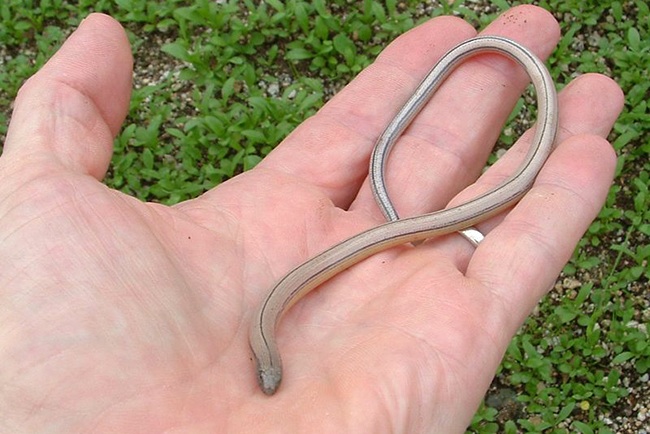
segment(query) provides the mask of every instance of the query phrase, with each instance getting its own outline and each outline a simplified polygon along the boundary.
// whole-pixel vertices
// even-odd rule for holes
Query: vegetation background
[[[396,36],[430,17],[445,14],[459,15],[481,29],[499,13],[519,3],[534,3],[551,11],[562,25],[563,38],[548,64],[560,88],[580,73],[599,72],[615,78],[626,93],[626,106],[610,138],[619,155],[617,177],[604,208],[587,233],[554,288],[512,342],[492,386],[467,433],[650,433],[650,352],[649,225],[650,83],[650,10],[645,0],[555,0],[526,2],[499,0],[388,1],[170,0],[3,0],[0,6],[0,144],[4,141],[11,105],[21,83],[41,66],[90,11],[108,12],[127,27],[135,56],[135,89],[128,118],[115,144],[115,153],[106,184],[145,200],[170,204],[190,198],[255,165],[300,122],[310,115],[368,64]],[[503,145],[511,144],[535,115],[527,94],[516,107],[500,139]]]

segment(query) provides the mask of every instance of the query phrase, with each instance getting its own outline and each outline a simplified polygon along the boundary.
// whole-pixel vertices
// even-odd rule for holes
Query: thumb
[[[73,172],[88,174],[98,179],[105,175],[112,152],[112,139],[117,133],[127,113],[131,87],[132,58],[127,37],[120,24],[106,15],[93,14],[86,18],[45,66],[23,85],[17,96],[4,148],[3,158],[17,158],[24,164],[47,166],[54,162]]]

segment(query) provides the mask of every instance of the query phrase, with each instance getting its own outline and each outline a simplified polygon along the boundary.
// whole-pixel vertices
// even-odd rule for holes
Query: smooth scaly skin
[[[558,122],[557,98],[553,82],[543,63],[527,49],[504,37],[484,36],[467,40],[446,53],[429,73],[381,135],[372,153],[369,174],[375,199],[389,222],[356,235],[334,246],[305,262],[288,273],[272,288],[253,318],[249,340],[256,364],[258,382],[263,392],[268,395],[276,393],[282,378],[281,361],[275,339],[276,326],[286,310],[312,290],[335,275],[377,252],[406,243],[416,243],[425,239],[467,229],[516,203],[530,188],[553,148]],[[451,208],[415,217],[400,220],[389,198],[384,181],[384,171],[387,158],[395,142],[455,67],[467,58],[480,53],[495,53],[507,56],[517,61],[527,72],[536,89],[539,115],[533,142],[520,169],[501,185],[464,204]],[[464,235],[474,244],[478,242],[471,232]]]

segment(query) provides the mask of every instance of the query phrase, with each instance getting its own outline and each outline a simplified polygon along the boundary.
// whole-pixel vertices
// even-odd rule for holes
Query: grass
[[[63,0],[4,0],[0,6],[0,136],[4,137],[11,103],[21,83],[44,63],[86,13],[92,10],[108,12],[126,25],[134,48],[139,75],[152,75],[134,91],[129,117],[115,144],[115,153],[106,184],[145,200],[174,203],[194,196],[253,166],[304,119],[316,111],[327,98],[371,62],[389,41],[429,16],[454,13],[481,27],[491,21],[497,13],[519,2],[486,1],[488,13],[477,13],[460,0],[429,10],[416,1],[277,1],[152,0],[80,1],[73,5]],[[617,178],[599,218],[592,224],[550,296],[545,299],[511,344],[484,405],[479,409],[468,433],[604,433],[628,432],[614,420],[620,415],[636,421],[635,402],[648,397],[648,376],[650,369],[649,308],[650,210],[650,115],[648,111],[650,56],[650,13],[646,1],[553,0],[534,2],[554,12],[562,24],[563,39],[548,64],[560,85],[578,73],[603,72],[615,78],[626,92],[626,104],[610,138],[619,155]],[[511,143],[514,136],[504,134],[501,141]],[[154,71],[146,74],[146,65],[153,65]]]

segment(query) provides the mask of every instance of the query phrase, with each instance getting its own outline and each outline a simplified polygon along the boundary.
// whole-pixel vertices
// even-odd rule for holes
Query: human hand
[[[376,137],[439,56],[456,43],[475,35],[472,27],[456,18],[434,19],[396,40],[374,63],[312,118],[306,121],[257,167],[195,199],[172,207],[143,203],[100,184],[110,159],[112,141],[126,113],[130,91],[131,59],[127,40],[120,26],[108,17],[93,14],[80,27],[56,56],[24,86],[18,97],[0,165],[0,409],[2,432],[353,432],[462,432],[469,422],[511,338],[535,304],[545,294],[604,201],[613,173],[615,157],[605,138],[622,106],[622,95],[613,81],[598,75],[581,76],[561,92],[558,146],[530,191],[513,210],[479,226],[486,238],[476,250],[458,235],[442,237],[414,248],[406,246],[377,254],[323,285],[288,312],[277,331],[286,371],[281,390],[272,399],[259,392],[246,338],[253,312],[274,281],[298,263],[349,236],[384,221],[366,182],[368,157]],[[492,142],[527,80],[516,64],[497,56],[480,56],[459,67],[409,129],[392,154],[386,180],[399,210],[404,217],[462,202],[493,186],[514,170],[531,136],[527,135],[475,184],[466,188],[480,173]],[[559,38],[557,24],[546,11],[528,6],[511,9],[485,31],[511,37],[545,58]]]

